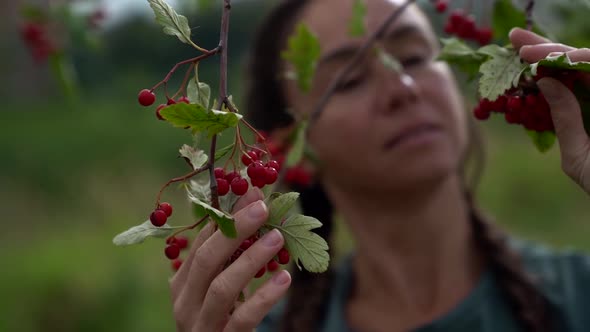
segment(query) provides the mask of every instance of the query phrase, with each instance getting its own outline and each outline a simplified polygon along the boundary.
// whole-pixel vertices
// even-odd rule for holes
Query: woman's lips
[[[426,124],[421,124],[409,126],[408,128],[401,131],[401,133],[396,135],[392,138],[386,142],[384,148],[387,150],[395,147],[399,145],[411,141],[415,141],[432,138],[432,137],[441,133],[441,128],[435,124],[431,124],[425,123]]]

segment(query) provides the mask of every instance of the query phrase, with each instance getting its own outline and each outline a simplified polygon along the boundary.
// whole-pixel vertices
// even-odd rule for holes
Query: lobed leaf
[[[366,4],[364,0],[355,0],[353,7],[352,15],[351,19],[349,23],[349,35],[352,37],[358,37],[363,36],[366,32],[366,25],[365,20],[367,12],[367,8]]]
[[[274,193],[270,196],[269,211],[269,216],[266,223],[270,224],[279,225],[285,216],[291,209],[295,204],[300,194],[296,192],[291,192],[283,194],[279,193]]]
[[[201,105],[204,109],[208,109],[210,103],[211,89],[209,85],[203,82],[198,81],[196,76],[189,81],[187,88],[187,95],[192,104],[193,103]]]
[[[209,138],[229,128],[237,126],[239,121],[242,117],[240,114],[215,110],[208,111],[199,104],[195,104],[177,103],[163,108],[160,112],[162,117],[176,127],[184,128],[189,127],[194,134],[204,131],[207,131]]]
[[[237,232],[234,224],[234,220],[232,216],[220,210],[219,210],[204,202],[193,194],[191,190],[187,190],[189,200],[203,208],[210,217],[210,218],[214,220],[223,234],[228,237],[233,238],[237,238]]]
[[[475,77],[478,74],[480,65],[489,58],[488,57],[479,53],[464,42],[456,38],[448,38],[446,39],[441,39],[443,47],[438,57],[438,60],[446,61],[450,64],[458,67],[461,71],[466,73],[471,78]]]
[[[171,227],[170,225],[166,224],[160,227],[157,227],[152,224],[150,220],[148,220],[143,223],[139,225],[133,227],[115,236],[113,240],[113,243],[118,246],[126,246],[135,244],[139,244],[144,242],[146,238],[151,237],[164,238],[170,235],[174,229],[179,227]]]
[[[203,150],[197,149],[186,144],[185,144],[180,148],[179,152],[181,156],[187,159],[195,170],[203,166],[207,161],[208,157]]]
[[[301,23],[295,28],[295,32],[288,38],[288,48],[281,53],[282,58],[289,62],[294,66],[295,70],[291,75],[297,82],[299,89],[304,92],[308,92],[310,90],[315,70],[321,51],[321,46],[317,37],[312,34],[305,24]]]
[[[150,6],[155,14],[156,20],[163,28],[164,33],[175,36],[182,42],[187,44],[191,44],[191,30],[188,24],[188,21],[186,17],[178,14],[176,12],[170,5],[163,0],[148,0]]]
[[[541,66],[551,68],[567,70],[573,70],[586,72],[590,72],[590,62],[572,62],[568,55],[564,53],[564,54],[557,56],[549,56],[543,59],[536,63],[530,65],[532,75],[536,75],[538,67]]]
[[[272,228],[278,229],[282,234],[285,240],[285,246],[289,252],[292,259],[300,270],[302,265],[308,271],[316,273],[325,272],[328,267],[330,259],[328,252],[329,247],[326,241],[316,233],[310,231],[322,226],[321,222],[314,218],[298,214],[290,216],[282,225],[268,225]]]
[[[529,136],[539,151],[543,153],[549,151],[556,141],[556,137],[555,133],[551,131],[547,131],[539,132],[531,130],[526,130]]]
[[[488,98],[491,102],[495,100],[507,90],[514,86],[518,81],[520,76],[529,65],[522,63],[518,54],[514,49],[509,49],[501,47],[497,45],[488,45],[479,49],[478,53],[490,56],[481,66],[479,70],[482,75],[479,82],[479,91],[482,98]]]
[[[301,121],[296,130],[295,139],[287,155],[285,165],[287,167],[292,167],[298,164],[302,159],[304,154],[306,137],[305,135],[306,133],[308,122],[306,121]]]

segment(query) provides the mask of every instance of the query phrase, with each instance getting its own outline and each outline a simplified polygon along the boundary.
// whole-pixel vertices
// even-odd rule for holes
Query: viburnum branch
[[[358,63],[377,39],[381,37],[389,26],[396,21],[407,8],[417,0],[406,0],[402,5],[393,10],[389,17],[381,24],[377,30],[372,33],[355,54],[353,58],[344,68],[340,70],[318,102],[312,111],[308,128],[311,128],[311,124],[317,120],[331,97],[334,93],[336,89],[341,83],[345,75],[353,69]]]
[[[177,235],[185,231],[193,229],[197,227],[209,217],[209,215],[207,214],[192,225],[185,227],[176,231],[167,238],[173,238]]]
[[[156,201],[156,208],[158,208],[163,191],[170,185],[177,182],[184,181],[208,169],[210,164],[206,164],[206,165],[194,170],[187,174],[179,177],[174,178],[170,180],[165,184],[163,185],[158,194]]]
[[[151,89],[152,91],[156,89],[163,84],[167,84],[167,83],[170,79],[172,75],[180,66],[191,63],[195,63],[207,58],[218,53],[220,51],[220,47],[219,46],[199,56],[179,62],[173,67],[165,77],[163,80],[158,83]]]
[[[532,30],[533,24],[533,18],[532,16],[535,3],[535,1],[533,0],[529,0],[527,4],[525,9],[526,15],[526,29],[530,31]]]
[[[210,155],[211,156],[207,164],[207,168],[209,169],[210,179],[211,201],[211,206],[216,209],[219,209],[220,206],[219,201],[218,188],[217,181],[215,176],[214,169],[216,147],[217,135],[214,135],[211,140]]]

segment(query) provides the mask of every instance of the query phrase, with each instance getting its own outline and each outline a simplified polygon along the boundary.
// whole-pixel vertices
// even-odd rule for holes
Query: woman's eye
[[[421,55],[413,55],[415,56],[411,56],[403,58],[402,58],[400,62],[405,68],[420,65],[426,62],[426,57],[425,57]]]
[[[339,91],[345,91],[353,88],[360,84],[362,81],[362,75],[357,75],[357,76],[346,78],[341,81],[338,85],[336,90]]]

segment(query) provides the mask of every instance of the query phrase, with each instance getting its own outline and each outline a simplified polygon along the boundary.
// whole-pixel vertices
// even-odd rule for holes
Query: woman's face
[[[398,73],[386,67],[374,51],[369,52],[363,59],[344,79],[343,83],[332,96],[321,116],[311,129],[309,142],[321,163],[323,181],[355,190],[388,191],[393,188],[403,189],[440,180],[457,173],[467,144],[466,116],[458,89],[451,73],[445,64],[434,60],[438,51],[438,42],[427,20],[416,7],[410,7],[387,31],[384,38],[374,45],[395,57],[403,65],[404,73]],[[390,0],[367,0],[367,34],[363,37],[351,37],[348,32],[348,23],[351,17],[353,0],[312,0],[300,14],[299,21],[304,22],[319,38],[322,48],[311,93],[301,94],[292,82],[285,84],[289,103],[296,112],[309,113],[337,74],[350,60],[368,35],[380,25],[402,1]]]

